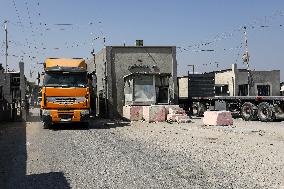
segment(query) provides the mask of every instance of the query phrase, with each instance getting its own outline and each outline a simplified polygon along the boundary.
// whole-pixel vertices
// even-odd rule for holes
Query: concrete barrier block
[[[185,111],[181,108],[169,108],[168,111],[169,114],[185,114]]]
[[[167,116],[167,120],[170,121],[172,121],[180,123],[187,123],[191,122],[190,117],[185,114],[168,114]]]
[[[192,121],[188,118],[184,118],[186,119],[181,119],[176,122],[178,123],[190,123]]]
[[[123,109],[123,116],[124,118],[129,120],[132,121],[138,121],[143,119],[143,106],[124,106]]]
[[[166,120],[166,110],[164,106],[156,105],[152,105],[150,106],[143,106],[143,119],[144,117],[145,121],[150,122],[162,122]]]
[[[167,114],[167,120],[170,121],[176,121],[176,118],[177,114]]]
[[[216,125],[222,126],[233,125],[233,121],[232,117],[231,112],[227,111],[208,111],[204,112],[203,124],[205,125],[218,126]]]
[[[168,114],[167,116],[167,120],[170,121],[177,121],[177,117],[182,117],[185,115],[183,114]]]
[[[190,120],[188,116],[186,115],[181,115],[183,116],[178,116],[176,117],[176,121],[179,123],[190,122]],[[188,121],[187,122],[187,120],[188,120]]]
[[[174,112],[171,112],[170,111],[171,108],[171,111],[173,110],[182,109],[178,106],[180,105],[165,105],[166,110],[167,114],[172,113]]]

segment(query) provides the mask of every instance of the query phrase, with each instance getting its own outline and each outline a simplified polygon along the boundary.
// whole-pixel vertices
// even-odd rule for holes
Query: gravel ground
[[[89,129],[74,125],[58,125],[52,130],[44,130],[41,123],[33,116],[32,122],[22,123],[8,123],[0,125],[0,188],[280,188],[284,188],[284,129],[283,122],[266,123],[256,122],[246,122],[236,119],[233,127],[203,127],[201,119],[192,119],[193,123],[181,124],[132,122],[132,123],[102,120],[91,123]]]

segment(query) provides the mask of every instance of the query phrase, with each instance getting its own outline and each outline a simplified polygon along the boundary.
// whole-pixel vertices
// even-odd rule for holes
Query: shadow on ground
[[[121,127],[130,126],[130,122],[129,121],[117,120],[100,119],[96,119],[98,120],[92,120],[94,121],[90,122],[89,127],[91,129],[108,129]]]
[[[60,123],[58,124],[54,124],[50,126],[50,129],[54,131],[67,130],[88,130],[89,128],[89,126],[87,124],[83,123]]]
[[[121,127],[130,126],[130,122],[126,121],[119,120],[95,119],[91,119],[88,124],[86,123],[65,123],[55,124],[51,125],[50,129],[55,131],[66,130],[80,130],[99,129],[108,129]]]
[[[27,144],[26,135],[26,128],[27,126],[25,122],[9,122],[5,123],[0,123],[0,188],[6,189],[13,188],[29,189],[36,188],[46,189],[53,188],[70,188],[66,178],[62,172],[54,172],[38,174],[30,175],[26,175],[27,166],[27,149],[26,142]],[[35,121],[40,119],[36,116],[33,116],[30,121],[32,120]]]

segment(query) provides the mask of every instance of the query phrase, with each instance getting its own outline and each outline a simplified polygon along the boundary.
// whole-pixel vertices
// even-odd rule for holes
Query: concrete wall
[[[170,97],[173,103],[177,102],[177,79],[176,48],[174,47],[122,47],[114,47],[108,46],[97,54],[95,59],[97,72],[98,85],[98,89],[106,90],[102,88],[104,82],[98,82],[102,77],[103,70],[105,69],[104,64],[104,60],[108,61],[107,62],[107,95],[109,107],[109,117],[121,117],[123,113],[124,97],[124,82],[123,77],[133,72],[145,72],[166,73],[170,73],[172,76],[169,82]],[[136,68],[130,68],[131,65],[140,65],[141,67],[137,66]],[[146,68],[142,66],[149,66],[149,68]]]
[[[10,84],[11,82],[11,74],[7,73],[9,74],[5,73],[0,73],[0,86],[3,86],[3,93],[4,99],[7,101],[5,102],[12,103],[11,88]]]
[[[94,57],[90,57],[92,58],[88,58],[86,59],[87,69],[88,73],[94,72],[95,70],[95,68]]]
[[[104,47],[99,53],[95,55],[95,68],[96,72],[97,92],[96,111],[97,114],[103,115],[105,113],[101,111],[104,109],[100,106],[105,106],[105,100],[107,96],[106,91],[106,85],[105,81],[106,73],[105,75],[106,69],[105,65],[106,61],[106,50]]]
[[[179,98],[188,98],[188,77],[180,77],[182,78],[178,78],[178,84],[179,88],[178,86],[179,89],[178,94],[179,94]]]
[[[24,62],[19,62],[20,76],[20,88],[21,96],[21,100],[20,104],[22,108],[21,111],[21,115],[22,119],[26,121],[27,119],[26,108],[27,107],[26,103],[27,103],[25,99],[26,95],[26,82],[24,72]]]
[[[257,85],[270,85],[270,95],[273,96],[279,96],[280,94],[280,70],[275,70],[271,71],[252,71],[251,73],[253,80],[253,84],[254,82],[252,93],[251,95],[257,95]]]
[[[11,107],[10,103],[12,102],[12,98],[10,92],[10,74],[4,73],[2,72],[4,71],[0,71],[0,86],[2,86],[2,91],[3,97],[4,98],[0,99],[0,121],[9,121],[9,120],[11,116]]]
[[[235,73],[232,71],[227,71],[225,72],[216,73],[215,76],[215,85],[228,85],[229,91],[229,96],[234,96],[235,94]]]
[[[250,76],[252,80],[252,84],[250,87],[250,91],[249,95],[252,96],[258,96],[257,85],[270,85],[270,95],[273,96],[279,96],[280,94],[280,71],[278,70],[273,70],[271,71],[252,71],[250,72]],[[236,94],[238,94],[239,89],[238,85],[248,84],[248,72],[246,71],[238,71],[236,77]]]
[[[16,120],[21,119],[26,120],[25,107],[24,101],[25,99],[26,83],[24,73],[24,63],[20,61],[19,65],[20,73],[20,86],[17,86],[20,91],[21,95],[21,98],[13,99],[11,91],[11,81],[13,74],[15,75],[15,73],[5,73],[4,73],[2,69],[0,72],[0,86],[2,86],[3,94],[3,99],[0,99],[0,121],[11,121],[12,119]],[[17,116],[16,115],[17,110],[20,110],[22,117],[21,118]]]

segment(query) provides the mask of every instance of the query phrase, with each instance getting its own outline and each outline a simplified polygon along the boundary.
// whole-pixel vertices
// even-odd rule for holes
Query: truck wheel
[[[193,102],[192,109],[192,115],[197,116],[203,116],[203,115],[206,110],[206,109],[205,105],[199,102],[195,102],[194,104]]]
[[[254,104],[249,102],[246,102],[242,105],[241,110],[241,115],[243,119],[243,120],[248,121],[252,121],[257,120],[257,108]]]
[[[82,127],[88,129],[89,127],[89,122],[82,122],[81,125]]]
[[[258,117],[260,121],[265,122],[270,122],[274,120],[275,118],[275,112],[274,107],[270,104],[266,102],[263,102],[259,104],[258,109]]]

